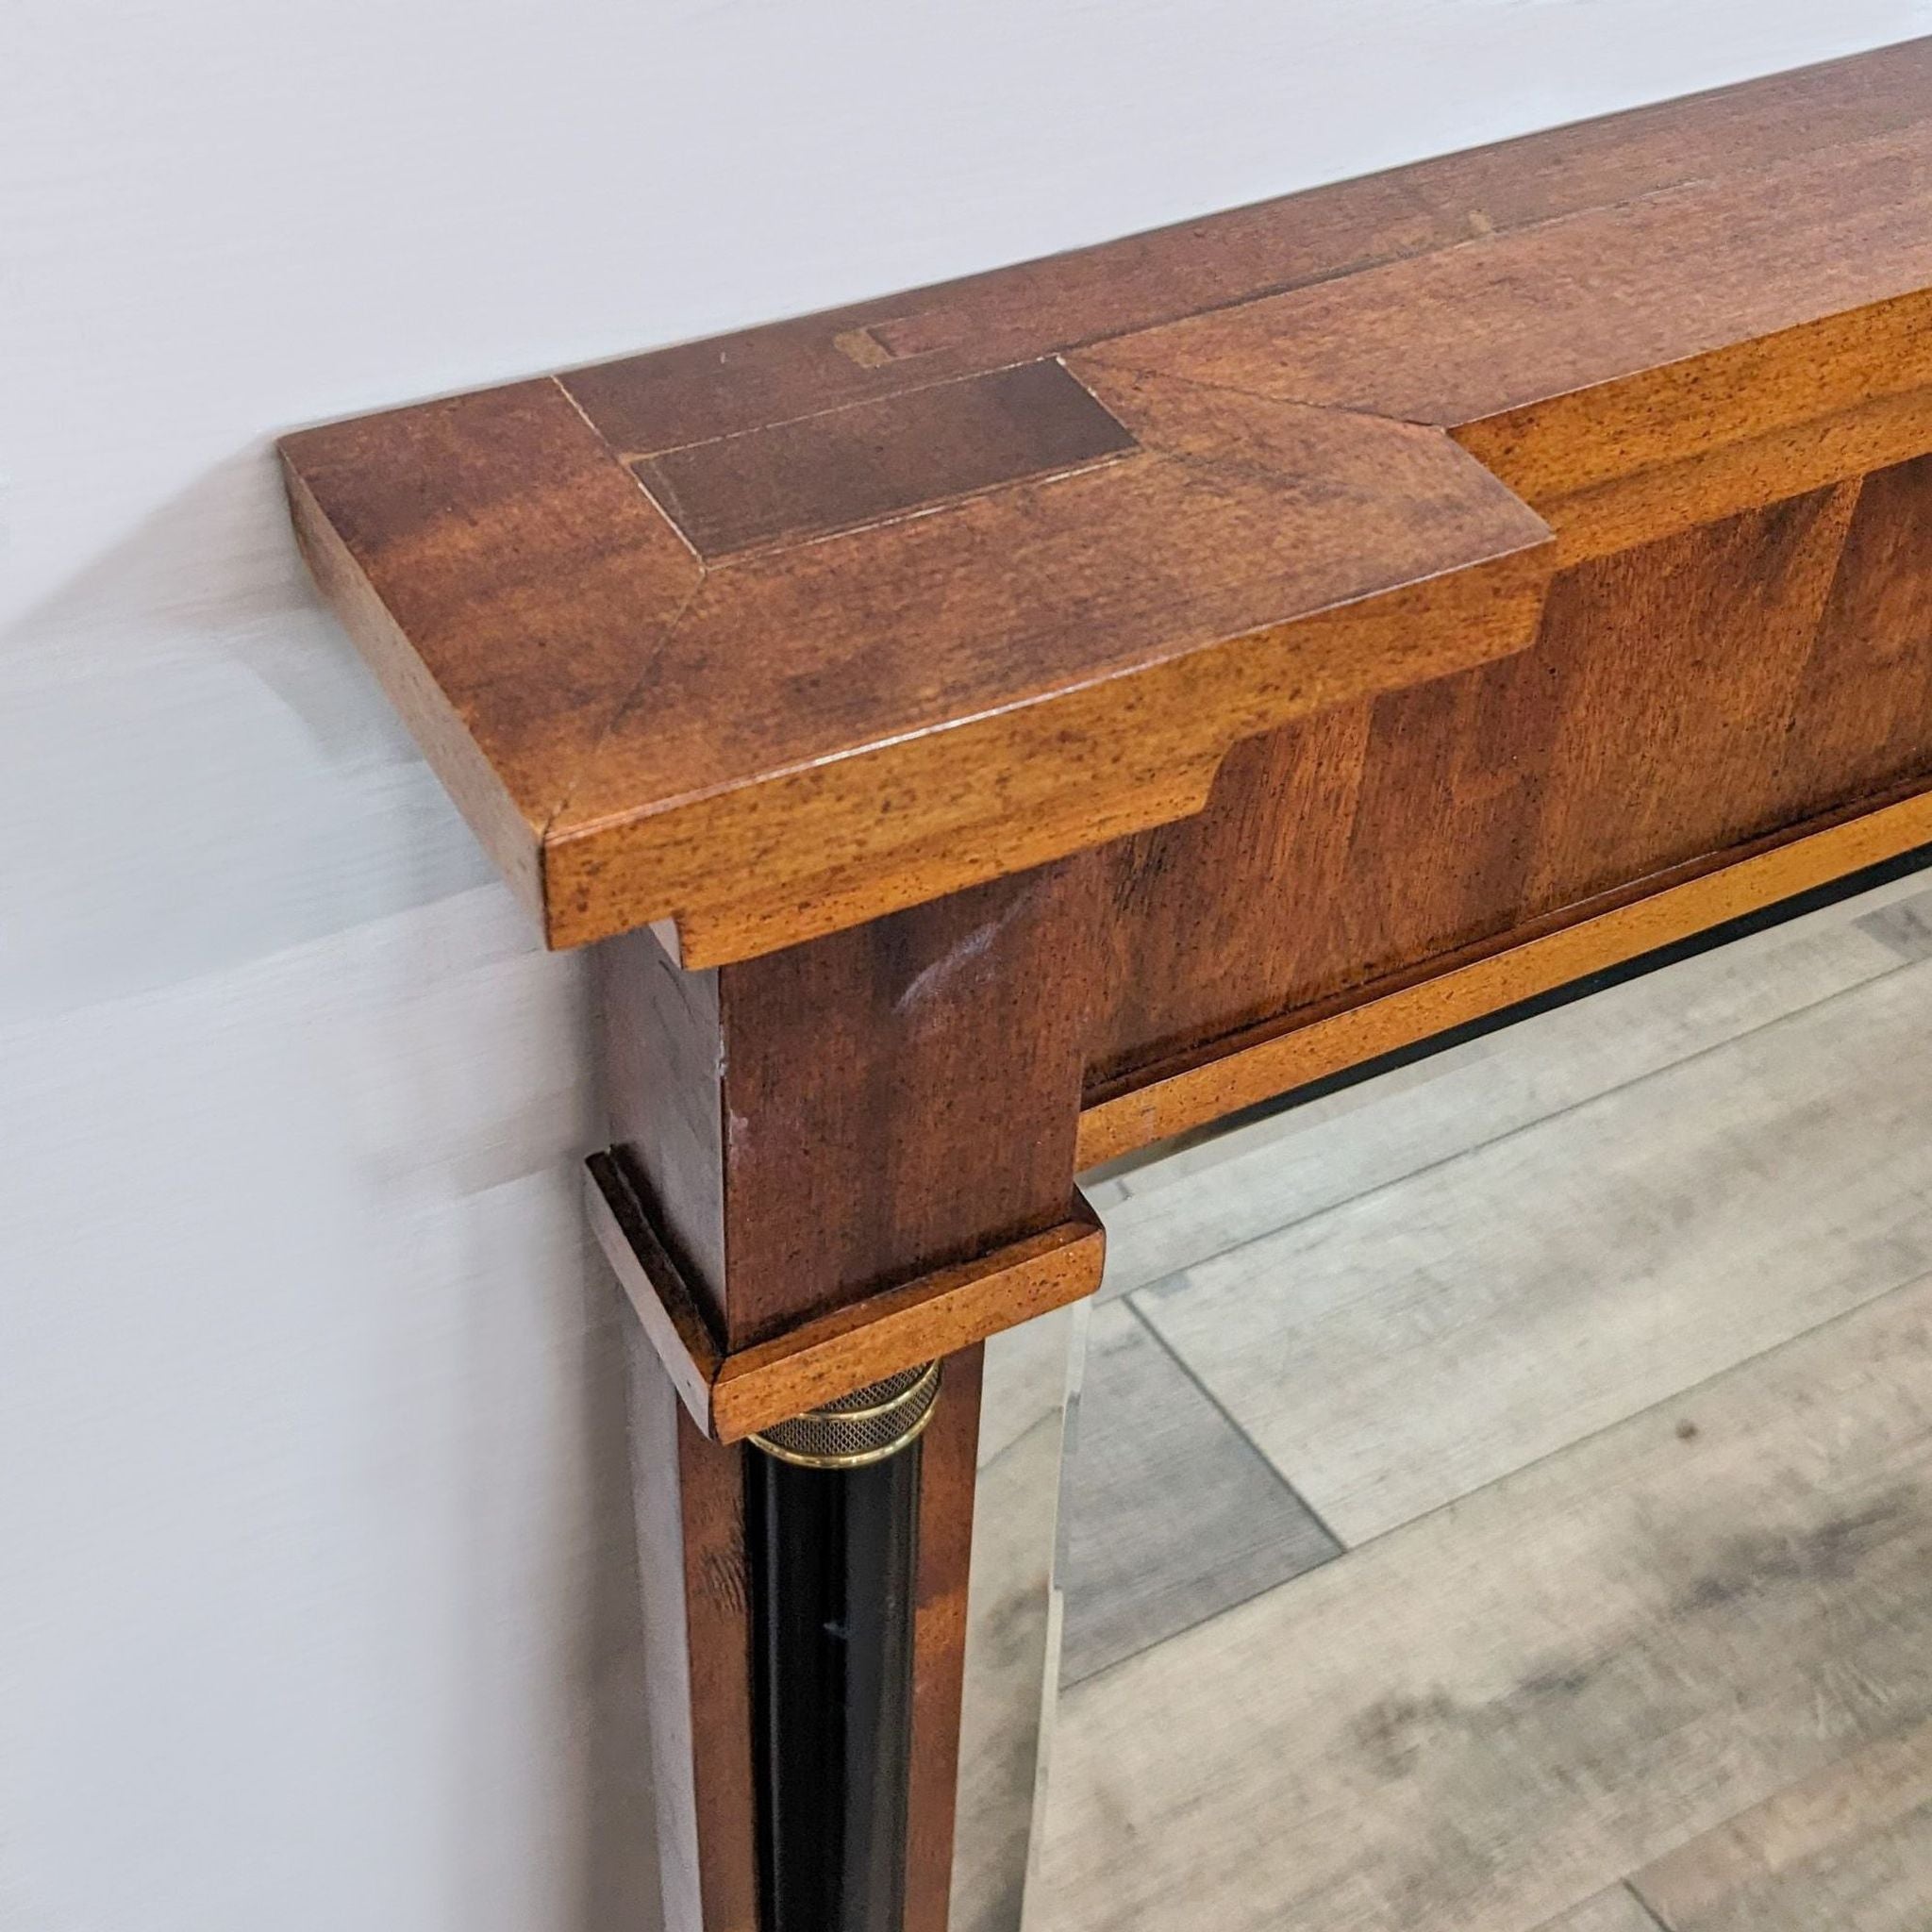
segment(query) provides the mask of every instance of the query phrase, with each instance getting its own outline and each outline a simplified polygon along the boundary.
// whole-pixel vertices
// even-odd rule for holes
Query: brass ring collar
[[[936,1361],[907,1370],[856,1391],[851,1394],[750,1436],[747,1441],[766,1454],[797,1466],[827,1470],[852,1470],[880,1462],[909,1447],[924,1433],[935,1410],[940,1384],[940,1364]]]

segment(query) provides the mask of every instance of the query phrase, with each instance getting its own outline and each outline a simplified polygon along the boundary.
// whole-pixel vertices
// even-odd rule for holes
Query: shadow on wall
[[[614,1287],[584,1241],[575,1174],[598,1129],[581,962],[543,952],[334,625],[317,609],[289,538],[273,460],[258,446],[211,472],[0,634],[0,805],[13,829],[0,958],[0,1543],[8,1552],[0,1626],[0,1921],[61,1932],[158,1922],[211,1932],[602,1932],[658,1923]],[[116,1818],[114,1857],[101,1857],[102,1816]]]
[[[256,446],[202,477],[61,589],[0,629],[0,814],[33,832],[8,855],[10,891],[42,908],[34,920],[11,922],[0,952],[0,1021],[193,977],[480,885],[495,875],[339,628],[319,608],[288,531],[278,473],[266,446]]]

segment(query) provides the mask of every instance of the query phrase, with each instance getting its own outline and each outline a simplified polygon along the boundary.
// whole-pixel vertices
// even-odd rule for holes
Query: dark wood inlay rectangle
[[[858,527],[1022,479],[1081,468],[1136,447],[1133,437],[1081,383],[1055,359],[1027,363],[639,458],[634,465],[640,480],[707,558]]]

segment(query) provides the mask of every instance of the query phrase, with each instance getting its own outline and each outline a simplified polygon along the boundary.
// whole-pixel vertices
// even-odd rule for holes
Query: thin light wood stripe
[[[1925,791],[1430,978],[1091,1105],[1081,1115],[1076,1159],[1084,1170],[1476,1020],[1874,865],[1932,841],[1932,791]]]

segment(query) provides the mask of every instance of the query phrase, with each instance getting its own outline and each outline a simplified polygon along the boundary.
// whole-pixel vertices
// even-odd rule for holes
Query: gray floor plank
[[[1932,1922],[1932,1726],[1874,1744],[1685,1846],[1631,1881],[1668,1932],[1923,1932]]]
[[[1641,1902],[1626,1888],[1619,1885],[1548,1921],[1538,1932],[1658,1932],[1657,1922]]]
[[[1932,1716],[1932,1281],[1897,1291],[1658,1410],[1641,1415],[1074,1687],[1063,1696],[1049,1816],[1042,1925],[1050,1932],[1526,1932],[1874,1739]]]
[[[1116,1305],[1093,1310],[1076,1451],[1071,1474],[1063,1681],[1076,1682],[1335,1556],[1337,1546],[1275,1474],[1218,1411],[1126,1307]]]
[[[1863,914],[1857,922],[1861,929],[1908,962],[1932,958],[1932,892],[1923,892]]]
[[[1126,1292],[1287,1224],[1405,1176],[1891,970],[1900,961],[1897,944],[1834,909],[1599,994],[1358,1088],[1247,1126],[1106,1179],[1094,1197],[1108,1224],[1109,1246],[1104,1299]]]
[[[1062,1408],[1068,1392],[1070,1345],[1084,1349],[1084,1341],[1075,1342],[1075,1334],[1084,1319],[1084,1310],[1064,1307],[991,1337],[985,1346],[982,1404],[976,1458],[982,1467],[993,1461],[1040,1421]]]
[[[1135,1296],[1135,1305],[1345,1543],[1358,1543],[1588,1436],[1929,1271],[1932,1258],[1932,963],[1901,969],[1509,1137],[1212,1260]]]

